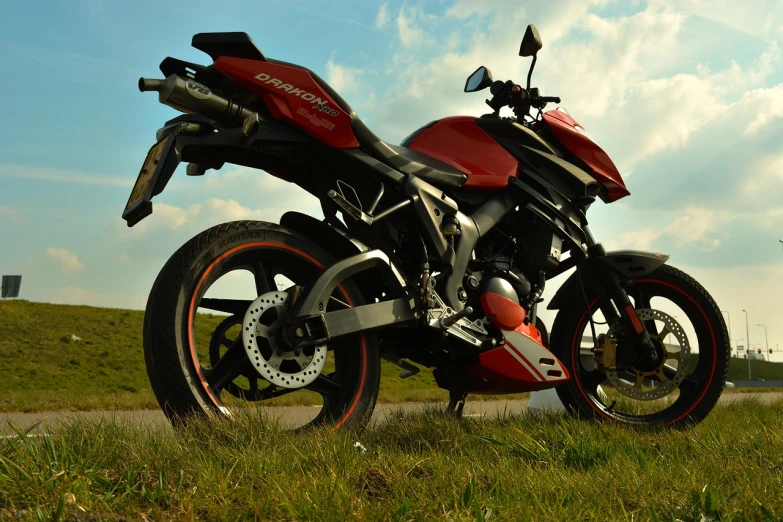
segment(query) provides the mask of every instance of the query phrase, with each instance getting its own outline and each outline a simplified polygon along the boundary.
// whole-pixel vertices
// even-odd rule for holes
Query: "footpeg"
[[[399,374],[399,378],[404,379],[415,375],[420,373],[420,368],[408,362],[401,358],[389,357],[385,357],[383,358],[393,363],[399,367],[404,370]]]
[[[399,378],[404,379],[415,375],[419,373],[420,369],[412,364],[402,359],[400,359],[395,363],[404,370],[399,374]]]
[[[451,326],[455,324],[461,319],[469,315],[473,312],[473,308],[469,306],[460,311],[455,314],[438,320],[438,326],[444,330],[448,330]]]

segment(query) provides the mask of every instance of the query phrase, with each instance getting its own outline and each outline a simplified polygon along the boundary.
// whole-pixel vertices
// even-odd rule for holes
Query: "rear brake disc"
[[[313,382],[321,372],[326,361],[327,350],[326,345],[321,345],[293,350],[282,350],[275,336],[283,325],[283,320],[288,309],[288,293],[284,291],[273,291],[262,294],[251,305],[244,317],[242,334],[244,347],[251,363],[260,376],[274,385],[285,388],[301,388]]]

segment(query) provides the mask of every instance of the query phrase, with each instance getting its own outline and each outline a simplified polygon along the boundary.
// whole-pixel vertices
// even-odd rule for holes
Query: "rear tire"
[[[279,225],[263,222],[243,221],[223,224],[206,230],[183,245],[168,261],[156,279],[147,303],[144,322],[144,350],[146,367],[152,388],[161,407],[169,419],[176,424],[196,416],[229,414],[220,398],[220,391],[209,387],[194,348],[192,329],[198,303],[208,287],[237,255],[265,261],[270,256],[276,256],[276,263],[293,265],[311,281],[325,268],[335,261],[330,255],[307,239]],[[346,382],[341,390],[306,427],[328,424],[335,428],[364,427],[370,419],[377,397],[380,379],[380,357],[376,339],[372,334],[360,334],[342,344],[335,356],[341,358]],[[340,298],[352,306],[364,305],[362,294],[351,280],[342,283],[336,293],[342,293]]]

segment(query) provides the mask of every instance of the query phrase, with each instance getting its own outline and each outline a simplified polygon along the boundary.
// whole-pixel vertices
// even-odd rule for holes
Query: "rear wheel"
[[[286,353],[278,347],[273,334],[280,325],[279,319],[293,292],[309,286],[334,259],[307,239],[279,225],[247,221],[229,223],[209,229],[190,240],[173,255],[159,274],[149,298],[145,314],[144,349],[148,374],[154,393],[167,416],[174,422],[186,421],[194,415],[216,414],[225,415],[242,409],[274,403],[307,406],[297,409],[284,423],[290,427],[299,428],[327,424],[337,428],[364,426],[369,420],[377,398],[380,376],[380,359],[375,337],[367,334],[347,336],[320,348]],[[276,377],[262,378],[260,365],[251,364],[242,334],[245,314],[252,304],[262,310],[262,317],[252,320],[256,330],[271,333],[253,345],[276,370]],[[335,290],[326,311],[364,304],[357,287],[349,279]],[[285,387],[309,371],[317,371],[319,375],[302,388]]]
[[[636,425],[676,425],[702,421],[716,404],[725,385],[730,354],[726,325],[716,303],[700,284],[678,269],[665,265],[652,273],[635,281],[628,293],[656,348],[661,363],[649,366],[638,364],[620,371],[599,372],[591,348],[593,343],[589,320],[591,313],[598,334],[612,334],[610,325],[602,325],[603,317],[599,309],[609,298],[605,295],[587,293],[587,304],[583,296],[574,297],[575,306],[559,311],[552,329],[551,350],[564,363],[572,378],[557,388],[557,393],[568,411],[585,418],[605,418]],[[624,347],[618,342],[618,353]]]

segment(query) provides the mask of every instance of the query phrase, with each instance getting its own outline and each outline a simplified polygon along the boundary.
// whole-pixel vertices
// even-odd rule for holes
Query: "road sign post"
[[[8,298],[16,298],[19,294],[22,276],[20,275],[2,275],[2,285],[0,288],[0,295],[3,299]]]

